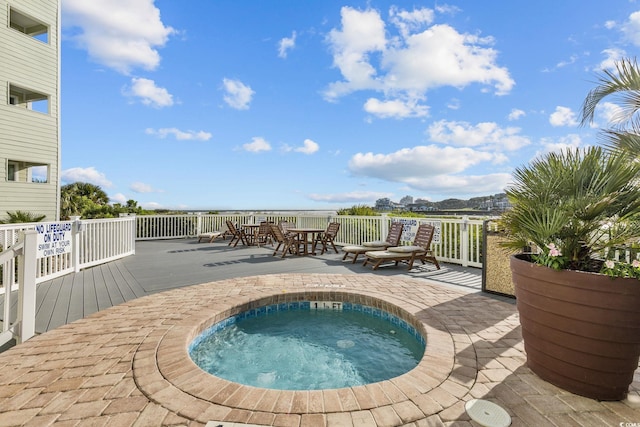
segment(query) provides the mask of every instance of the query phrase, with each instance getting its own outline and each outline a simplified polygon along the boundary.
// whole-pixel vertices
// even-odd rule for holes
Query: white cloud
[[[270,144],[262,137],[253,137],[251,143],[247,143],[242,146],[245,151],[254,152],[269,151],[272,149]]]
[[[407,182],[410,188],[420,191],[428,192],[434,194],[446,195],[447,198],[453,195],[463,195],[467,198],[469,194],[478,195],[495,194],[503,191],[512,180],[512,175],[505,173],[495,173],[484,175],[469,175],[465,176],[457,175],[449,175],[445,174],[432,177],[429,180],[419,179]]]
[[[83,182],[92,184],[107,188],[112,186],[112,183],[106,177],[104,173],[98,171],[93,167],[83,168],[78,167],[65,170],[61,173],[61,180],[66,183]]]
[[[549,122],[552,126],[556,127],[565,126],[577,126],[578,124],[576,113],[571,110],[570,108],[561,106],[557,106],[555,112],[550,115]]]
[[[69,37],[77,42],[80,47],[86,50],[93,60],[125,74],[138,67],[148,70],[153,70],[160,64],[160,56],[157,49],[164,46],[170,36],[177,32],[162,22],[159,9],[155,7],[154,0],[64,0],[62,4],[63,16],[63,25],[74,30]]]
[[[409,117],[423,117],[428,116],[429,108],[426,106],[417,104],[417,100],[406,101],[402,101],[398,99],[394,100],[382,101],[375,98],[369,98],[364,105],[364,110],[371,114],[381,118],[392,118],[401,119]]]
[[[493,38],[460,33],[448,25],[433,25],[425,29],[433,21],[432,13],[427,9],[419,9],[409,12],[393,8],[390,13],[392,22],[400,30],[398,35],[387,34],[386,26],[378,11],[370,9],[362,11],[344,6],[341,10],[341,29],[332,29],[327,38],[333,57],[334,66],[340,70],[343,80],[330,83],[324,93],[325,99],[332,101],[351,92],[362,90],[372,90],[384,93],[389,102],[398,99],[422,99],[428,90],[444,86],[462,88],[472,83],[493,86],[497,95],[507,94],[515,84],[506,68],[496,65],[497,52],[492,48]],[[407,111],[411,114],[416,114],[411,110]]]
[[[640,46],[640,11],[637,11],[630,14],[628,20],[623,23],[621,28],[624,35],[626,39],[630,41],[634,46]]]
[[[139,182],[133,182],[130,186],[131,191],[135,192],[136,193],[146,193],[161,192],[163,191],[157,190],[156,190],[150,185],[145,183]]]
[[[362,191],[353,191],[353,192],[326,194],[321,194],[313,193],[308,195],[309,199],[316,201],[334,203],[359,203],[370,202],[372,203],[379,198],[392,197],[394,194],[388,193]]]
[[[542,149],[536,152],[535,157],[548,153],[553,152],[559,152],[568,149],[573,149],[578,148],[582,146],[582,141],[579,135],[575,134],[570,134],[563,137],[559,138],[555,140],[550,138],[545,138],[541,139],[540,144],[542,147]]]
[[[303,153],[308,155],[316,152],[319,150],[319,146],[317,143],[310,139],[305,139],[302,147],[298,147],[294,149],[294,151]]]
[[[349,162],[349,169],[354,175],[367,176],[394,182],[406,182],[418,179],[426,179],[443,174],[452,174],[462,172],[470,167],[480,163],[493,161],[495,156],[491,153],[474,150],[470,148],[439,147],[435,145],[419,146],[411,148],[405,148],[390,154],[358,153],[353,156]]]
[[[526,114],[524,110],[513,108],[515,109],[512,109],[508,116],[508,120],[510,121],[514,121],[519,119],[525,116]]]
[[[126,94],[140,98],[143,104],[158,108],[165,107],[173,105],[173,96],[164,88],[158,87],[153,80],[142,78],[132,78],[130,89],[126,93]]]
[[[144,202],[146,203],[141,203],[140,206],[144,209],[150,210],[161,209],[165,207],[159,203],[155,202]]]
[[[440,13],[443,14],[447,14],[453,16],[462,11],[459,7],[447,4],[441,4],[435,6],[435,10]]]
[[[451,109],[452,110],[458,110],[461,106],[460,100],[456,98],[452,98],[447,104],[447,108]]]
[[[462,88],[473,83],[495,86],[496,95],[503,95],[509,92],[514,84],[506,68],[502,68],[495,65],[497,53],[494,49],[485,46],[493,44],[493,39],[458,33],[454,28],[447,25],[435,25],[424,32],[412,35],[401,48],[389,50],[384,56],[390,70],[386,79],[386,86],[396,89],[422,91],[442,86],[451,86]]]
[[[176,128],[161,128],[156,130],[151,128],[147,128],[144,133],[151,135],[155,135],[163,139],[170,135],[174,136],[176,140],[194,140],[207,141],[213,137],[211,133],[203,131],[182,131]]]
[[[484,150],[501,150],[514,151],[530,144],[530,140],[526,137],[519,135],[521,129],[516,127],[509,127],[503,128],[494,122],[485,122],[474,125],[466,122],[440,120],[430,125],[427,131],[430,140],[434,142],[459,146],[474,147]]]
[[[502,191],[511,178],[510,174],[498,173],[483,175],[463,175],[464,171],[480,163],[495,161],[496,155],[467,148],[441,147],[432,145],[407,148],[388,154],[359,153],[353,156],[349,163],[349,169],[354,175],[364,176],[381,180],[406,184],[409,188],[422,191],[427,191],[432,194],[478,194]]]
[[[604,102],[597,105],[596,108],[596,116],[603,119],[606,125],[612,124],[613,125],[619,124],[624,121],[628,119],[628,114],[618,105],[614,103],[608,102]]]
[[[111,196],[109,196],[109,200],[113,203],[115,203],[126,204],[126,203],[129,199],[124,194],[120,193],[116,193],[115,195]]]
[[[391,22],[397,26],[402,36],[406,38],[412,33],[425,28],[434,21],[434,11],[428,8],[416,9],[410,12],[405,10],[398,9],[396,6],[392,6],[389,12]]]
[[[223,98],[226,103],[233,108],[240,110],[244,110],[249,108],[249,105],[255,92],[248,86],[237,80],[224,78],[223,83],[224,89],[226,93]]]
[[[329,99],[335,98],[352,91],[362,89],[381,88],[380,83],[375,81],[376,69],[369,62],[369,53],[384,51],[386,46],[385,25],[377,11],[369,10],[362,12],[346,6],[341,8],[342,26],[341,30],[332,29],[329,33],[328,38],[333,55],[333,63],[341,72],[346,81],[331,84],[325,95]]]
[[[556,64],[556,68],[562,68],[566,66],[570,65],[574,63],[578,60],[578,56],[576,55],[571,55],[569,59],[564,61],[560,61],[560,62]]]
[[[296,33],[295,30],[290,38],[283,38],[279,41],[278,52],[278,56],[281,58],[286,58],[289,50],[293,49],[295,46],[296,37]]]
[[[284,144],[281,148],[282,151],[287,152],[298,152],[303,153],[309,155],[314,153],[319,150],[319,145],[311,139],[305,139],[302,146],[294,147]]]
[[[605,55],[605,59],[600,62],[596,71],[605,70],[615,70],[616,66],[616,62],[626,56],[626,52],[622,49],[614,48],[609,48],[611,49],[606,49],[601,52]]]

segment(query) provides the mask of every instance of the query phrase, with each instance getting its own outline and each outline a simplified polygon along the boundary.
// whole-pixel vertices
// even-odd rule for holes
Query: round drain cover
[[[465,403],[465,410],[472,420],[485,427],[508,427],[511,423],[511,418],[505,410],[496,404],[487,400],[473,399]]]

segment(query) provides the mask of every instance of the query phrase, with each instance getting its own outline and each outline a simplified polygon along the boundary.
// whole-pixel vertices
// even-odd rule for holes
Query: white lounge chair
[[[355,263],[359,255],[367,252],[368,251],[379,251],[386,250],[387,248],[399,245],[404,223],[398,222],[392,222],[386,240],[364,242],[360,245],[351,245],[343,247],[342,249],[345,253],[343,259],[343,261],[347,259],[349,255],[353,256],[352,263]]]

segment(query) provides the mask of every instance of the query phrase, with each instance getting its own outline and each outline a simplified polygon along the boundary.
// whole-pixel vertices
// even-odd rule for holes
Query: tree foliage
[[[142,208],[138,206],[137,202],[131,199],[124,205],[117,203],[110,205],[108,195],[98,186],[90,183],[76,182],[77,183],[68,184],[61,187],[61,198],[60,219],[68,219],[72,216],[80,216],[83,218],[111,218],[119,216],[122,213],[134,213],[139,214],[143,212]]]
[[[362,216],[378,216],[381,214],[373,208],[365,205],[355,205],[350,208],[346,208],[338,210],[337,213],[339,215]]]
[[[620,150],[636,159],[640,159],[640,69],[635,59],[626,58],[616,62],[615,70],[604,70],[598,77],[598,86],[591,90],[583,102],[581,124],[586,125],[593,122],[597,107],[606,99],[617,102],[617,110],[613,117],[609,128],[601,132],[607,146],[614,150]]]
[[[30,212],[20,211],[19,210],[14,212],[7,212],[7,219],[3,220],[0,220],[0,223],[7,224],[40,222],[46,218],[46,215],[35,214]]]
[[[599,85],[589,92],[583,104],[581,124],[592,123],[598,105],[606,98],[613,96],[620,100],[620,107],[609,128],[602,131],[608,141],[606,149],[599,147],[572,150],[566,149],[559,153],[551,153],[533,160],[528,166],[519,168],[514,173],[514,182],[506,191],[513,208],[502,216],[503,225],[508,232],[511,247],[521,248],[533,243],[543,251],[544,264],[559,268],[592,271],[598,271],[597,265],[606,249],[614,249],[637,242],[640,235],[640,117],[640,70],[635,60],[624,59],[616,64],[616,71],[605,71],[599,78]]]

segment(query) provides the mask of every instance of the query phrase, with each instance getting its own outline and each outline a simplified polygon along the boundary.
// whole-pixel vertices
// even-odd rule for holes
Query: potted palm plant
[[[510,262],[528,365],[541,378],[571,392],[600,400],[619,400],[625,398],[640,356],[640,262],[629,259],[621,261],[606,258],[618,248],[638,241],[640,234],[640,161],[634,147],[640,136],[634,127],[623,128],[618,121],[618,127],[604,132],[608,142],[607,147],[592,147],[546,154],[515,170],[512,184],[505,190],[513,208],[502,216],[501,223],[507,235],[507,246],[514,248],[529,247],[529,251],[511,257]],[[636,109],[640,108],[640,73],[635,62],[623,61],[617,65],[617,73],[605,72],[598,87],[589,93],[583,105],[583,123],[591,122],[597,104],[606,96],[629,91],[622,99]]]

